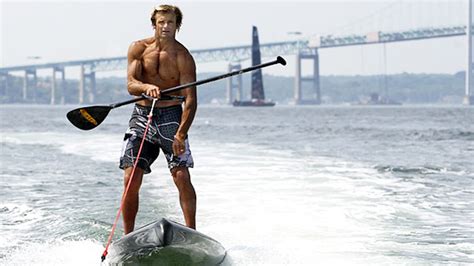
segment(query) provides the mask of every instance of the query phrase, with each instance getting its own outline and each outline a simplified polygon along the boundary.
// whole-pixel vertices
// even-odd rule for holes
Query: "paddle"
[[[90,130],[96,127],[104,121],[110,111],[115,108],[149,98],[149,96],[143,95],[140,97],[122,102],[108,105],[101,105],[77,108],[68,112],[67,115],[68,120],[76,127],[83,130]],[[163,95],[190,87],[200,85],[222,79],[241,74],[261,68],[277,64],[286,65],[286,61],[282,57],[278,56],[276,60],[258,65],[235,71],[225,74],[194,82],[186,84],[184,84],[161,91],[162,96]]]

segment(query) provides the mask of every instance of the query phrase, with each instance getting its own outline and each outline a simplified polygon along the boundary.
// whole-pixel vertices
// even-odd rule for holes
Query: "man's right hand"
[[[154,85],[149,84],[147,86],[145,94],[152,97],[159,99],[160,97],[160,91],[159,87],[158,87]]]

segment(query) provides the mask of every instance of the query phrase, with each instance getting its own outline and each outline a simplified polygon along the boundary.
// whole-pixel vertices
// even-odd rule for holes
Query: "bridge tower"
[[[33,69],[26,69],[25,71],[23,83],[23,89],[22,91],[23,101],[27,101],[29,93],[28,93],[30,89],[34,92],[32,92],[33,98],[33,102],[36,102],[37,79],[37,77],[36,68]],[[30,82],[30,78],[31,76],[32,80]]]
[[[474,35],[473,26],[473,12],[474,7],[472,3],[472,0],[468,0],[467,21],[466,37],[467,39],[467,63],[465,81],[465,95],[463,103],[467,105],[474,105],[474,88],[473,84],[474,82],[473,67],[474,63],[473,42],[473,33]]]
[[[242,75],[236,75],[238,76],[233,76],[228,78],[227,81],[227,94],[226,101],[228,104],[232,104],[234,100],[240,101],[242,100]],[[229,63],[228,67],[228,71],[230,72],[234,71],[242,69],[241,68],[241,64],[239,63]],[[234,99],[233,97],[233,93],[234,89],[236,92],[236,98]]]
[[[93,103],[95,99],[96,89],[95,69],[93,65],[88,65],[82,64],[81,67],[80,75],[79,92],[79,104],[83,104],[84,102],[84,96],[86,92],[88,96],[88,101],[89,103]]]
[[[319,67],[319,57],[318,48],[310,49],[302,50],[298,49],[296,56],[296,66],[294,94],[294,105],[303,104],[321,104],[320,80]],[[302,77],[301,71],[302,65],[303,60],[313,60],[313,69],[312,76],[308,77]],[[302,82],[307,82],[311,83],[313,93],[312,98],[308,99],[304,99],[302,92]]]
[[[61,97],[60,104],[64,104],[65,102],[65,74],[64,67],[54,67],[53,70],[53,75],[51,85],[51,99],[50,104],[53,105],[56,103],[56,89],[57,85],[56,78],[56,73],[59,72],[61,76],[61,81],[60,85],[61,93]]]

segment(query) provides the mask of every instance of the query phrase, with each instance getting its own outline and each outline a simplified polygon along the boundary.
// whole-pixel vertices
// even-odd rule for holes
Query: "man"
[[[195,229],[196,195],[190,179],[189,167],[193,167],[193,160],[189,146],[187,134],[195,115],[197,104],[195,87],[188,87],[172,95],[184,97],[184,103],[176,98],[162,99],[156,102],[152,119],[133,178],[131,174],[145,130],[148,115],[151,109],[152,101],[148,100],[141,100],[135,105],[124,140],[122,155],[120,159],[120,168],[124,170],[124,180],[125,188],[132,179],[128,193],[123,204],[123,218],[125,235],[133,231],[139,204],[139,191],[142,181],[143,175],[151,172],[150,166],[158,156],[160,149],[165,154],[171,174],[179,191],[180,204],[183,212],[186,225]],[[153,10],[151,20],[155,33],[153,37],[137,41],[131,44],[128,53],[128,92],[133,95],[139,96],[143,94],[159,99],[161,90],[196,81],[196,69],[194,59],[186,48],[175,39],[175,34],[180,28],[182,20],[182,13],[178,7],[169,5],[160,5]]]

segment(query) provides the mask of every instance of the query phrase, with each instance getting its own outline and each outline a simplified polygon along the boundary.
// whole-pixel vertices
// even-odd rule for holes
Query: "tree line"
[[[461,103],[464,93],[464,71],[453,74],[415,74],[405,73],[390,75],[344,76],[338,75],[322,76],[320,82],[322,102],[328,104],[354,103],[375,93],[401,103]],[[51,96],[51,77],[38,77],[37,89],[28,91],[28,97],[25,101],[22,96],[23,81],[22,77],[10,76],[7,85],[0,88],[0,103],[28,103],[49,104]],[[97,78],[94,103],[110,103],[130,98],[126,89],[126,79],[122,77]],[[275,101],[279,104],[286,104],[292,102],[294,95],[294,77],[264,75],[264,85],[266,98]],[[227,80],[222,80],[203,85],[198,88],[198,101],[203,104],[214,103],[225,103],[227,92]],[[79,97],[78,89],[80,81],[72,79],[67,79],[64,85],[64,103],[69,104],[77,104]],[[243,75],[243,99],[250,99],[250,75]],[[303,98],[308,99],[316,96],[309,82],[303,82],[302,87]],[[56,97],[55,102],[59,103],[63,96],[60,89],[61,81],[57,81]],[[222,73],[203,73],[198,75],[198,79],[204,79]],[[87,90],[84,96],[86,104],[89,100]]]

